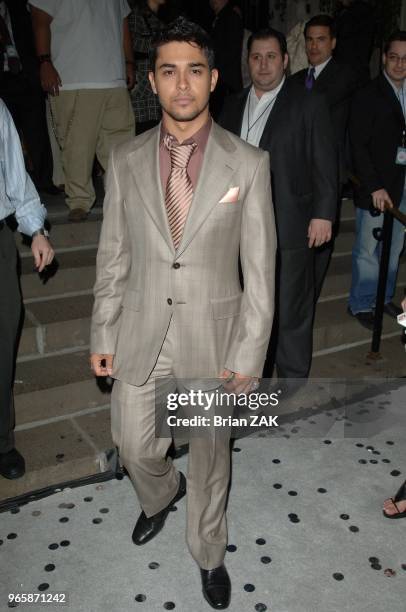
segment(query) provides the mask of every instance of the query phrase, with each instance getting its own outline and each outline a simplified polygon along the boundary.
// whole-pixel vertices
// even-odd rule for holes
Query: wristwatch
[[[47,238],[49,237],[49,232],[45,228],[41,228],[35,231],[34,231],[31,237],[33,238],[37,236],[38,235],[42,235]]]

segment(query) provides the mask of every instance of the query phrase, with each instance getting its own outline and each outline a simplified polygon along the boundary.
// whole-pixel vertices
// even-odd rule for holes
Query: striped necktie
[[[164,138],[164,144],[169,151],[171,160],[171,169],[167,184],[165,202],[169,224],[175,249],[177,249],[180,243],[189,209],[193,198],[193,185],[187,171],[188,164],[193,153],[197,146],[197,143],[183,144],[179,145],[174,143],[174,137],[168,134]]]
[[[315,67],[312,67],[308,72],[308,73],[306,77],[305,84],[307,90],[311,90],[313,88],[315,81]]]

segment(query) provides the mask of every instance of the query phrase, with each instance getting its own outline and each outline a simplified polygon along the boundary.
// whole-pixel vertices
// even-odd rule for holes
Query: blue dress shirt
[[[24,159],[18,134],[10,114],[4,103],[0,98],[0,221],[15,213],[19,231],[30,236],[37,230],[43,227],[46,216],[46,209],[41,203],[37,192],[25,168]]]

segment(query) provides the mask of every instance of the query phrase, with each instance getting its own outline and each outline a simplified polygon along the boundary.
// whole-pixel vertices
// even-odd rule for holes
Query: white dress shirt
[[[30,178],[26,171],[19,137],[10,114],[4,103],[0,99],[0,221],[14,213],[17,221],[19,231],[30,236],[37,230],[43,227],[46,211]]]
[[[255,146],[259,146],[260,141],[269,116],[275,103],[277,97],[286,79],[285,75],[280,84],[274,89],[268,92],[263,93],[260,98],[257,97],[254,86],[252,85],[248,95],[245,107],[240,137],[247,142]]]

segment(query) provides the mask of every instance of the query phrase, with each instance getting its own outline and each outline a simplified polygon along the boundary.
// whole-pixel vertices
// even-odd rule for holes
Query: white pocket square
[[[238,201],[238,200],[240,189],[239,187],[231,187],[228,191],[220,201],[219,203],[234,203]]]

